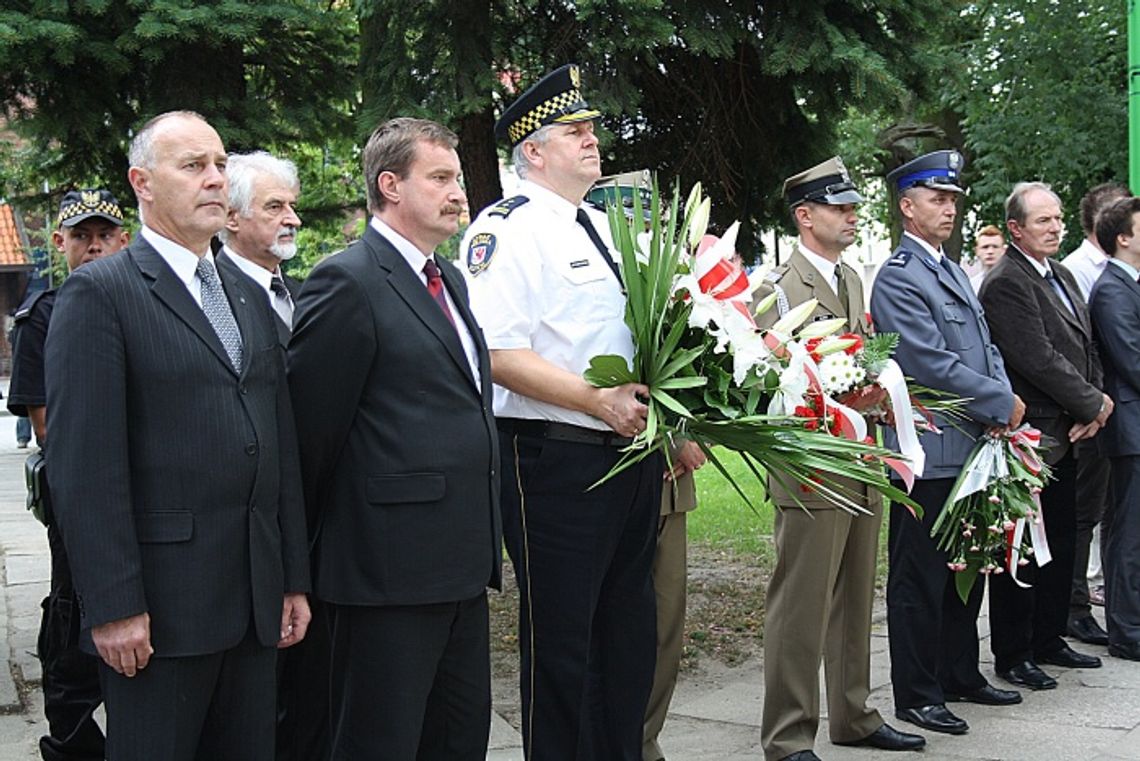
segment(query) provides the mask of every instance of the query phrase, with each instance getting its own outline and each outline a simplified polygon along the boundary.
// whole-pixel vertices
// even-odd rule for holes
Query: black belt
[[[618,435],[616,432],[598,430],[565,423],[534,419],[496,418],[496,424],[499,430],[506,433],[567,442],[604,446],[623,447],[630,445],[634,439]]]

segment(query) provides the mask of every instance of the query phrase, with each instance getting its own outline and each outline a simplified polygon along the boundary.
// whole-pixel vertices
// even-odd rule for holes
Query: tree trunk
[[[457,108],[454,121],[460,141],[459,150],[470,212],[472,218],[483,208],[502,197],[502,191],[494,132],[494,115],[491,97],[495,74],[492,52],[491,0],[452,0],[450,12],[451,22],[449,28],[455,60]]]

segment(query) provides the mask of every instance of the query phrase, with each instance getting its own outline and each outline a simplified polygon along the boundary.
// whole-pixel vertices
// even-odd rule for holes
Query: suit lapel
[[[1071,274],[1066,270],[1054,266],[1053,269],[1056,279],[1069,301],[1073,306],[1074,316],[1063,304],[1059,305],[1063,312],[1070,320],[1087,338],[1091,338],[1091,324],[1083,297],[1075,286],[1075,281],[1071,281]]]
[[[1083,335],[1087,335],[1086,327],[1080,318],[1064,304],[1061,297],[1042,275],[1037,270],[1029,260],[1028,256],[1015,247],[1009,247],[1015,252],[1014,259],[1025,276],[1029,278],[1036,288],[1045,291],[1046,297],[1054,306],[1059,315],[1074,329]],[[1054,275],[1073,305],[1074,311],[1080,312],[1081,299],[1073,300],[1073,294],[1065,287],[1064,278],[1059,276],[1054,269]],[[1007,257],[1011,253],[1007,251]]]
[[[789,267],[796,275],[822,307],[836,317],[846,317],[847,313],[831,286],[829,279],[825,278],[808,260],[797,246],[788,262]]]
[[[159,300],[186,324],[230,371],[234,372],[229,357],[206,315],[191,295],[185,284],[158,253],[141,235],[129,249],[133,261],[150,283],[150,289]]]
[[[434,337],[442,343],[454,362],[469,380],[472,390],[476,388],[470,366],[455,327],[449,321],[427,290],[425,285],[399,252],[381,235],[370,226],[365,231],[363,240],[375,257],[379,266],[388,273],[387,278],[393,289]],[[454,293],[454,287],[448,287],[449,292]]]

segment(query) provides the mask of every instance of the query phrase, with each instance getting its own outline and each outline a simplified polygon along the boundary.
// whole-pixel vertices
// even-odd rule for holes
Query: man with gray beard
[[[294,208],[300,189],[296,168],[292,162],[260,152],[231,155],[226,171],[229,187],[229,209],[225,226],[218,234],[225,246],[218,259],[231,261],[266,292],[270,305],[279,318],[278,328],[282,346],[287,345],[291,333],[293,313],[293,298],[300,288],[297,281],[282,274],[280,263],[292,258],[296,252],[296,233],[302,223]]]

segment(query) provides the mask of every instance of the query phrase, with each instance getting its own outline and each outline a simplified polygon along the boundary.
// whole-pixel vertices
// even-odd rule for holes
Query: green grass
[[[689,540],[717,551],[729,551],[737,555],[754,558],[760,564],[774,557],[771,536],[773,525],[774,506],[765,497],[753,474],[736,454],[723,450],[717,450],[722,463],[753,502],[752,508],[746,503],[722,474],[710,463],[696,473],[697,497],[698,509],[688,515],[687,524]],[[886,572],[887,514],[885,511],[880,534],[877,574],[879,585],[884,584]]]
[[[737,455],[720,449],[718,455],[726,468],[752,501],[753,505],[749,506],[719,471],[710,463],[696,473],[698,509],[689,515],[687,522],[689,539],[715,549],[730,550],[738,554],[763,556],[770,553],[773,521],[773,507],[765,497],[753,474]]]

